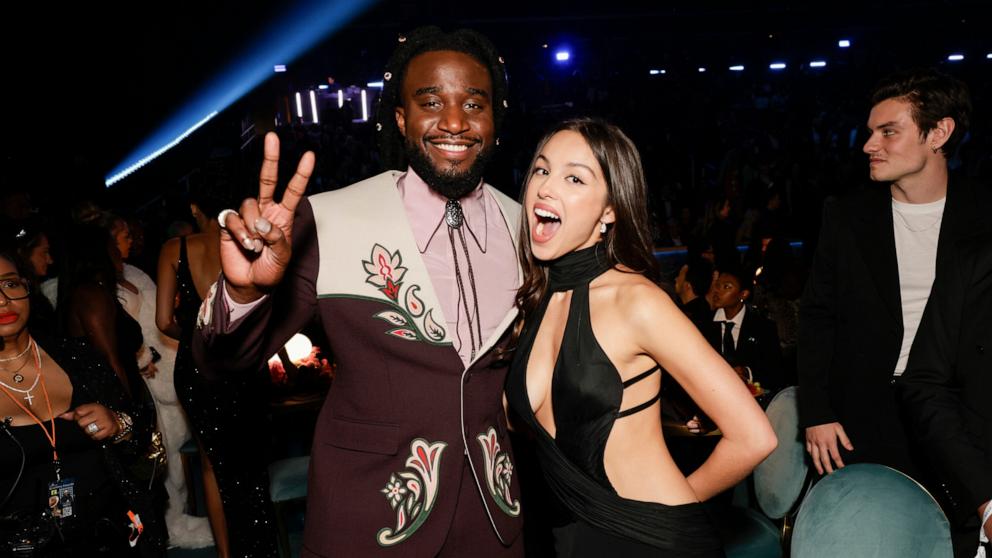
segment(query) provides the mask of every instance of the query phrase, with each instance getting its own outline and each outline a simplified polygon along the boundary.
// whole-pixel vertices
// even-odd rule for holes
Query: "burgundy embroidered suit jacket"
[[[336,378],[320,414],[313,442],[304,543],[307,553],[322,556],[434,556],[445,542],[455,509],[466,460],[472,471],[473,492],[482,500],[492,529],[476,536],[495,538],[508,546],[518,537],[521,527],[519,496],[505,424],[502,396],[506,368],[495,363],[494,349],[504,343],[517,311],[513,307],[467,369],[459,358],[409,225],[396,185],[399,172],[388,172],[340,190],[319,194],[301,201],[294,220],[292,264],[278,290],[236,323],[230,323],[217,284],[202,308],[193,354],[207,374],[235,374],[254,370],[315,316],[321,321],[338,364]],[[519,204],[485,184],[499,202],[506,225],[516,243]]]

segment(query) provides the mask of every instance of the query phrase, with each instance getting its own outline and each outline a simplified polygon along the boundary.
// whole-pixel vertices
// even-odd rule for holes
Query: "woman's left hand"
[[[100,441],[114,437],[119,432],[120,427],[113,411],[98,403],[86,403],[59,416],[59,418],[75,421],[84,432],[93,440]]]

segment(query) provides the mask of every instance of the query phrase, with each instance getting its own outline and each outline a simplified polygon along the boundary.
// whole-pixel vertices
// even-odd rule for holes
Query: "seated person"
[[[731,365],[752,389],[752,394],[771,393],[782,388],[783,360],[777,330],[774,322],[762,316],[745,302],[750,298],[754,276],[739,266],[723,265],[708,297],[713,301],[715,309],[710,326],[704,333],[709,342]]]
[[[704,331],[712,319],[713,311],[706,297],[715,278],[714,268],[711,262],[700,257],[690,255],[689,259],[681,268],[675,280],[675,289],[681,303],[681,309],[700,331]]]

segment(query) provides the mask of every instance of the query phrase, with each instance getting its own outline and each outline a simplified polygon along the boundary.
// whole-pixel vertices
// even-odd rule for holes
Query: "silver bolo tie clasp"
[[[448,226],[455,229],[460,228],[464,220],[462,208],[458,201],[449,199],[446,203],[445,210],[445,221]]]

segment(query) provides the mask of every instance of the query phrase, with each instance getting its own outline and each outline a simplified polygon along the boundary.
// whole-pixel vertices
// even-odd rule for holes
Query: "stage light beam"
[[[947,58],[948,62],[949,61],[955,62],[964,60],[964,55],[959,53],[953,53],[955,54],[950,54]]]
[[[740,72],[744,71],[745,67],[742,65],[734,65],[729,67],[729,70],[732,71],[736,72]]]
[[[771,70],[777,71],[784,70],[787,66],[785,63],[781,62],[774,62],[768,65]]]
[[[843,48],[849,48],[851,45],[851,41],[847,39],[842,39],[838,41],[838,47]]]
[[[301,96],[300,92],[296,92],[295,97],[297,112],[297,116],[302,119],[303,116]]]
[[[812,68],[821,68],[826,66],[827,65],[825,61],[821,60],[815,60],[810,62],[809,66]]]
[[[309,91],[310,100],[312,115],[312,122],[315,124],[319,123],[318,120],[316,94],[314,90]]]
[[[556,62],[565,62],[570,60],[570,52],[566,50],[561,50],[556,52],[555,57]]]

